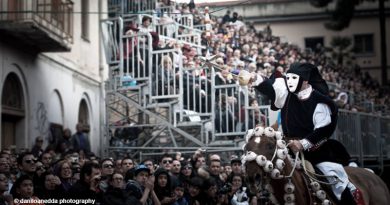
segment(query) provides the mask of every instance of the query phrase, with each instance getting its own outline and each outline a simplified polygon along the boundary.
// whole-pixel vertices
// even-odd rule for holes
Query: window
[[[89,41],[89,0],[82,0],[81,3],[81,37],[86,40]]]
[[[305,48],[308,48],[312,50],[312,51],[316,51],[317,50],[317,46],[319,43],[322,47],[324,44],[324,38],[322,37],[307,37],[309,38],[305,38]]]
[[[84,132],[89,133],[90,128],[89,125],[89,114],[88,107],[87,103],[85,99],[82,99],[79,106],[79,111],[78,122],[82,124],[83,124],[83,128]]]
[[[354,52],[357,54],[373,54],[374,52],[374,48],[373,44],[374,38],[373,34],[357,34],[359,35],[354,35]]]

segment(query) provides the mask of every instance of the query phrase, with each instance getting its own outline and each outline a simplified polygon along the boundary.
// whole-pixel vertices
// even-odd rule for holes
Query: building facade
[[[31,148],[37,136],[44,136],[45,146],[50,145],[54,148],[56,143],[62,136],[62,129],[69,128],[74,133],[77,122],[82,123],[91,143],[92,151],[99,153],[104,117],[104,79],[105,67],[102,59],[99,42],[99,20],[104,18],[103,14],[107,3],[103,0],[96,1],[88,0],[63,0],[43,1],[39,0],[25,1],[0,0],[0,66],[1,116],[1,148]]]

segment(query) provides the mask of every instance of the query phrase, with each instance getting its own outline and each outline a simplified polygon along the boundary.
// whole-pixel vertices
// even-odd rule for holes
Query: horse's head
[[[242,157],[243,164],[247,175],[247,185],[252,193],[257,193],[263,189],[266,184],[265,182],[266,178],[272,178],[276,179],[280,177],[280,172],[284,166],[284,160],[287,156],[287,152],[286,143],[282,139],[282,135],[279,131],[275,131],[270,127],[263,128],[259,126],[254,129],[248,130],[245,137],[246,141],[246,145],[244,147],[244,154]]]

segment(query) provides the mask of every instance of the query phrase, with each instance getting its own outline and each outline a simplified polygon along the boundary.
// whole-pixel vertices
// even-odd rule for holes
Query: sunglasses
[[[28,164],[31,164],[36,162],[38,161],[33,159],[30,159],[23,161]]]
[[[169,163],[169,164],[173,163],[173,160],[163,160],[163,162],[162,160],[163,164]]]
[[[115,167],[111,164],[107,164],[102,166],[104,167],[102,168],[111,168]]]

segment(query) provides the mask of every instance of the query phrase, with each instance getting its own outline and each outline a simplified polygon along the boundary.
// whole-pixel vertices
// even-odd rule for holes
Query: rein
[[[302,165],[305,175],[307,176],[312,180],[317,182],[321,184],[329,185],[333,185],[341,181],[336,175],[324,175],[318,174],[314,172],[310,172],[309,169],[308,171],[304,162],[304,155],[301,151],[302,161]],[[314,177],[313,176],[325,178],[331,178],[331,177],[335,178],[335,180],[334,182],[330,182],[322,181]]]

